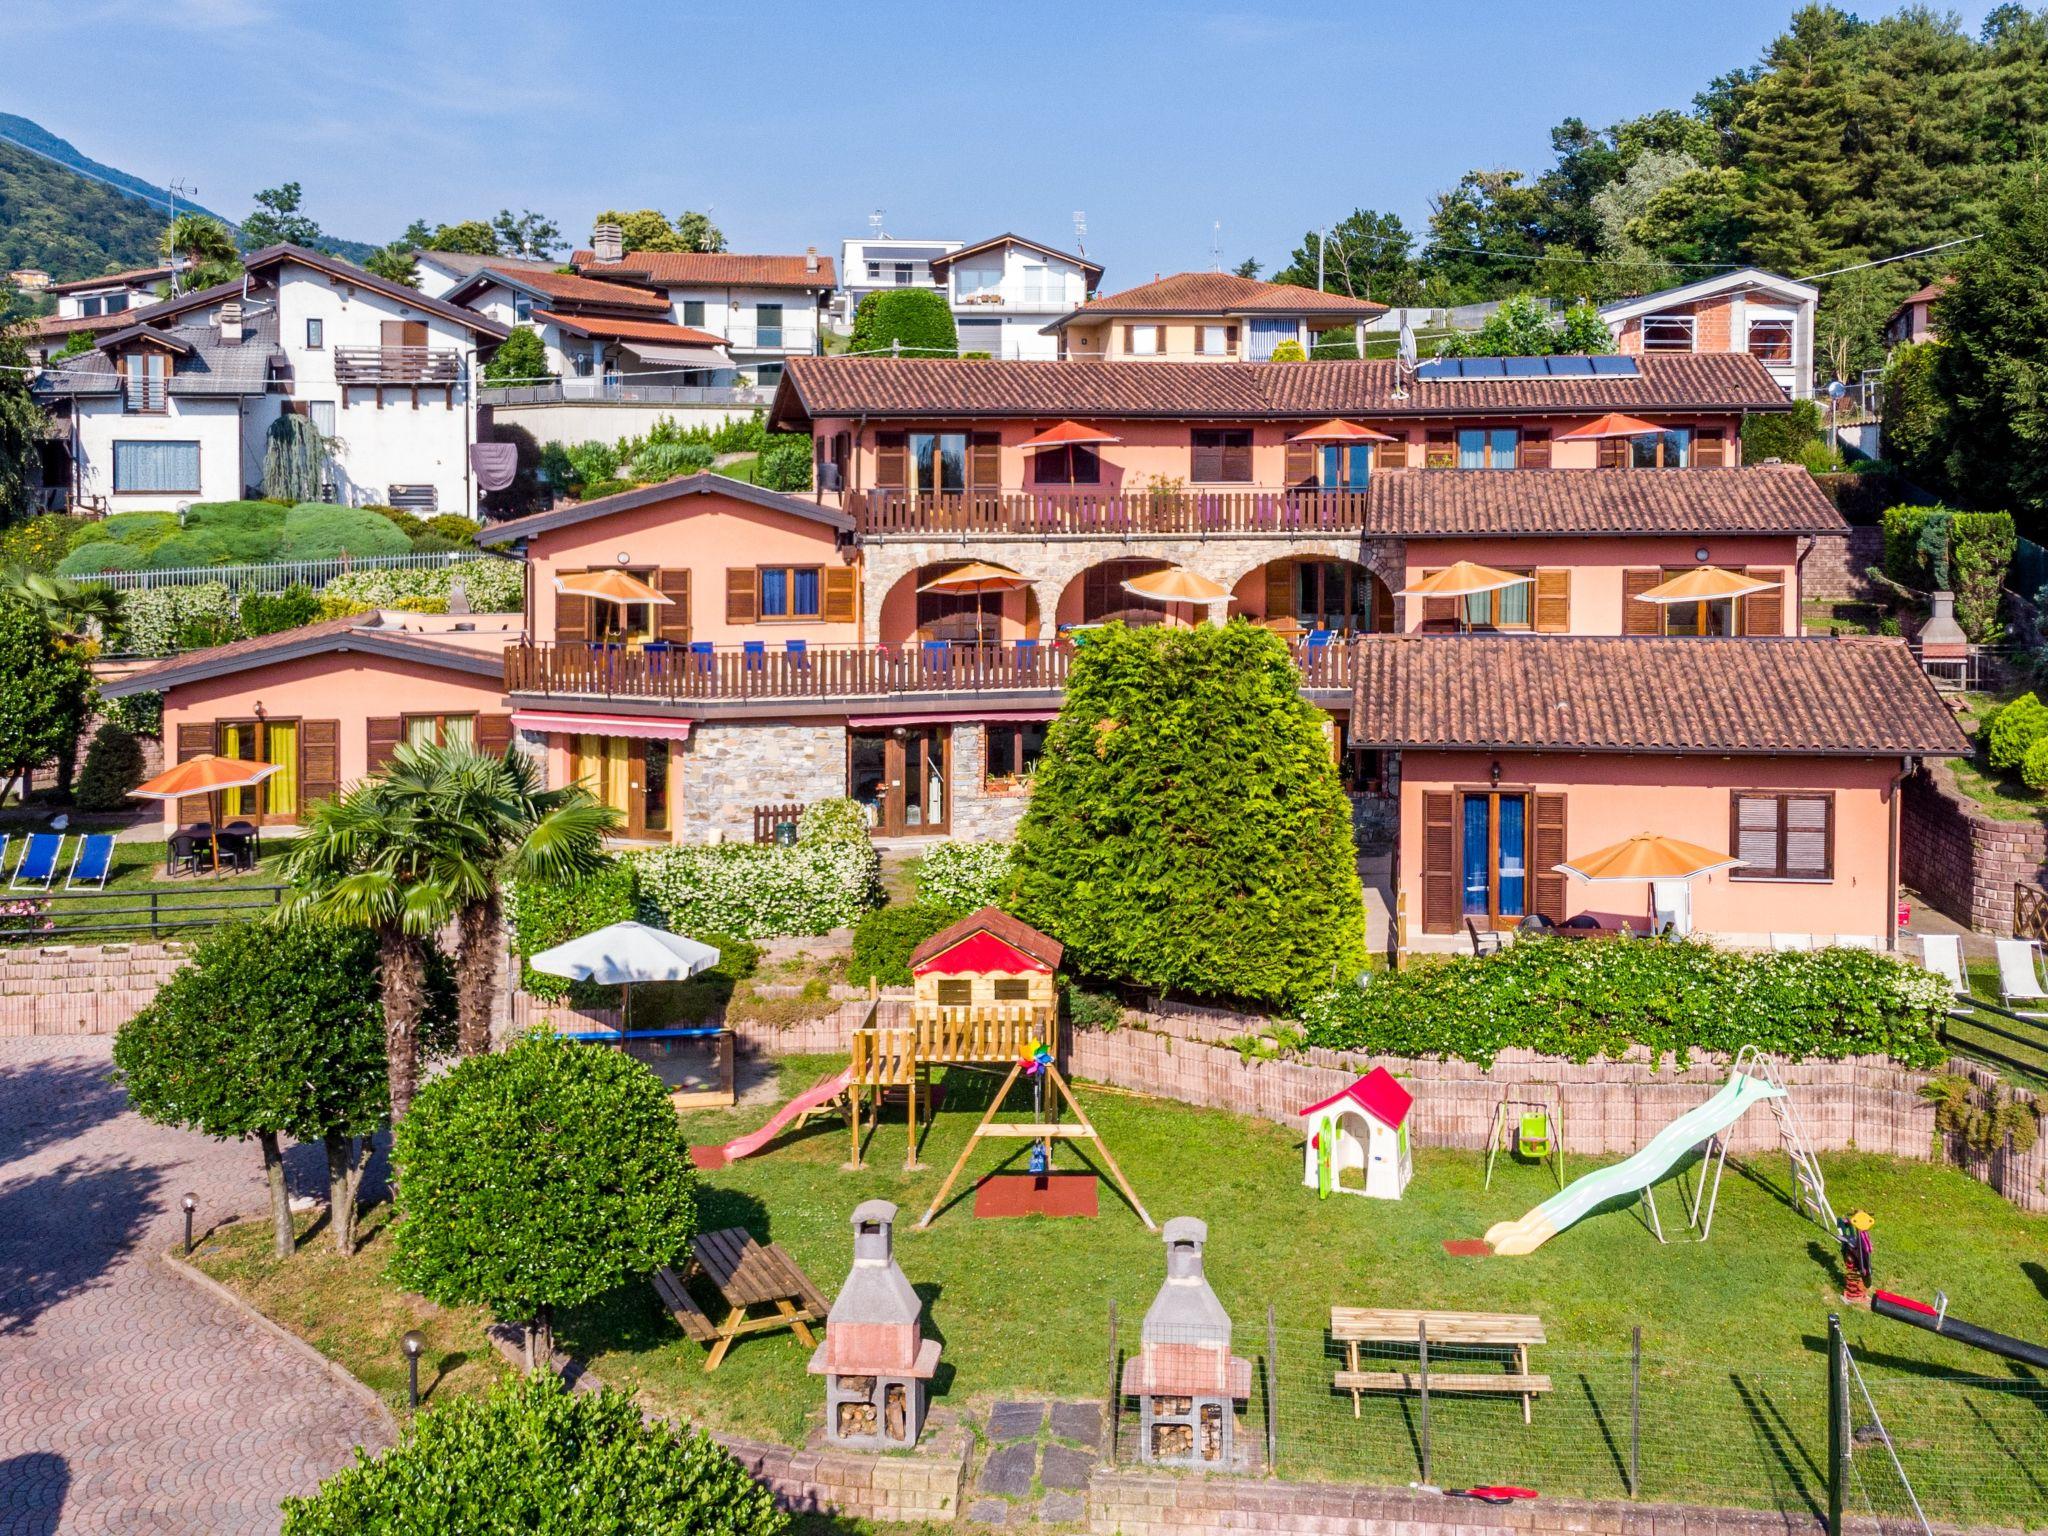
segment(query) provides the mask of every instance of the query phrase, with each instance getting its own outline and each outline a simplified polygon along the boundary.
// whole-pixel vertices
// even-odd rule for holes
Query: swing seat
[[[1547,1115],[1539,1112],[1520,1116],[1517,1134],[1517,1148],[1520,1155],[1527,1157],[1541,1157],[1549,1155],[1551,1131]]]

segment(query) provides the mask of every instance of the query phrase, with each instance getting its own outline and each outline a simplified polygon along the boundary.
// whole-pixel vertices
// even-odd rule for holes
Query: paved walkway
[[[269,1532],[278,1529],[281,1498],[310,1491],[361,1442],[380,1443],[382,1431],[368,1410],[311,1363],[168,1271],[156,1258],[181,1232],[180,1193],[198,1193],[202,1218],[264,1207],[259,1159],[251,1145],[219,1143],[142,1122],[107,1083],[110,1041],[44,1038],[0,1039],[0,1536],[50,1536],[59,1532]],[[294,1192],[318,1189],[317,1148],[300,1149],[292,1170]]]

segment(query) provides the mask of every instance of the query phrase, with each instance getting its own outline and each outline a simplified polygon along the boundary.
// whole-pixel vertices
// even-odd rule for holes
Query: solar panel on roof
[[[1549,374],[1554,377],[1589,377],[1593,374],[1592,359],[1579,355],[1561,355],[1547,358]]]
[[[1500,378],[1505,376],[1505,360],[1497,357],[1465,358],[1464,378]]]
[[[1614,378],[1639,376],[1639,370],[1634,357],[1607,355],[1588,358],[1593,373],[1597,376]]]
[[[1549,359],[1542,357],[1514,357],[1503,360],[1506,377],[1512,378],[1528,378],[1545,376],[1548,371],[1546,365]]]
[[[1424,380],[1438,380],[1462,376],[1462,359],[1434,359],[1422,362],[1416,368],[1416,378]]]

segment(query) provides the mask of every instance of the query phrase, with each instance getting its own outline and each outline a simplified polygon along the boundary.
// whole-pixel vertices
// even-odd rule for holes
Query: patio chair
[[[2000,939],[1995,942],[2002,999],[2006,1008],[2029,1018],[2048,1018],[2048,1012],[2030,1011],[2016,1005],[2048,1002],[2048,991],[2041,987],[2039,968],[2039,945],[2037,941],[2024,939]]]
[[[1879,948],[1877,936],[1860,934],[1837,934],[1832,942],[1834,947],[1873,951]]]
[[[809,667],[807,648],[807,641],[802,639],[790,639],[785,642],[785,652],[790,670],[798,672],[807,671]]]
[[[1948,982],[1952,990],[1959,996],[1967,995],[1968,989],[1962,970],[1959,936],[1952,934],[1929,934],[1921,937],[1923,968]]]
[[[689,651],[693,670],[702,673],[712,672],[714,665],[714,647],[712,642],[704,641],[694,641],[689,643]]]
[[[1472,918],[1466,917],[1465,924],[1475,956],[1483,956],[1499,953],[1503,946],[1503,935],[1495,931],[1481,932]]]
[[[1771,950],[1778,952],[1806,952],[1813,948],[1812,935],[1803,933],[1786,933],[1774,932],[1769,935]]]
[[[921,647],[921,659],[926,670],[935,673],[943,673],[949,670],[951,655],[951,642],[944,640],[925,640]]]
[[[766,646],[764,641],[744,641],[743,646],[743,665],[746,671],[760,671],[765,668]]]
[[[1652,926],[1660,933],[1668,930],[1673,937],[1682,938],[1691,935],[1690,884],[1683,880],[1652,880],[1651,888]]]
[[[49,890],[56,872],[64,839],[61,834],[41,833],[28,835],[10,884],[12,890],[34,889]]]
[[[66,890],[84,887],[104,889],[110,871],[115,839],[111,833],[81,836],[65,886]]]

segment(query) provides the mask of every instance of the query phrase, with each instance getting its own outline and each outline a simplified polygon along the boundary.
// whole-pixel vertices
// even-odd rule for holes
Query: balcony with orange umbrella
[[[1333,418],[1291,435],[1287,442],[1306,446],[1318,454],[1320,487],[1330,490],[1364,491],[1369,481],[1371,447],[1375,444],[1396,442],[1395,437],[1355,422]]]
[[[1471,629],[1463,599],[1533,582],[1532,576],[1510,572],[1468,561],[1460,560],[1401,589],[1396,595],[1427,599],[1450,599],[1459,601],[1457,622],[1461,630]]]

